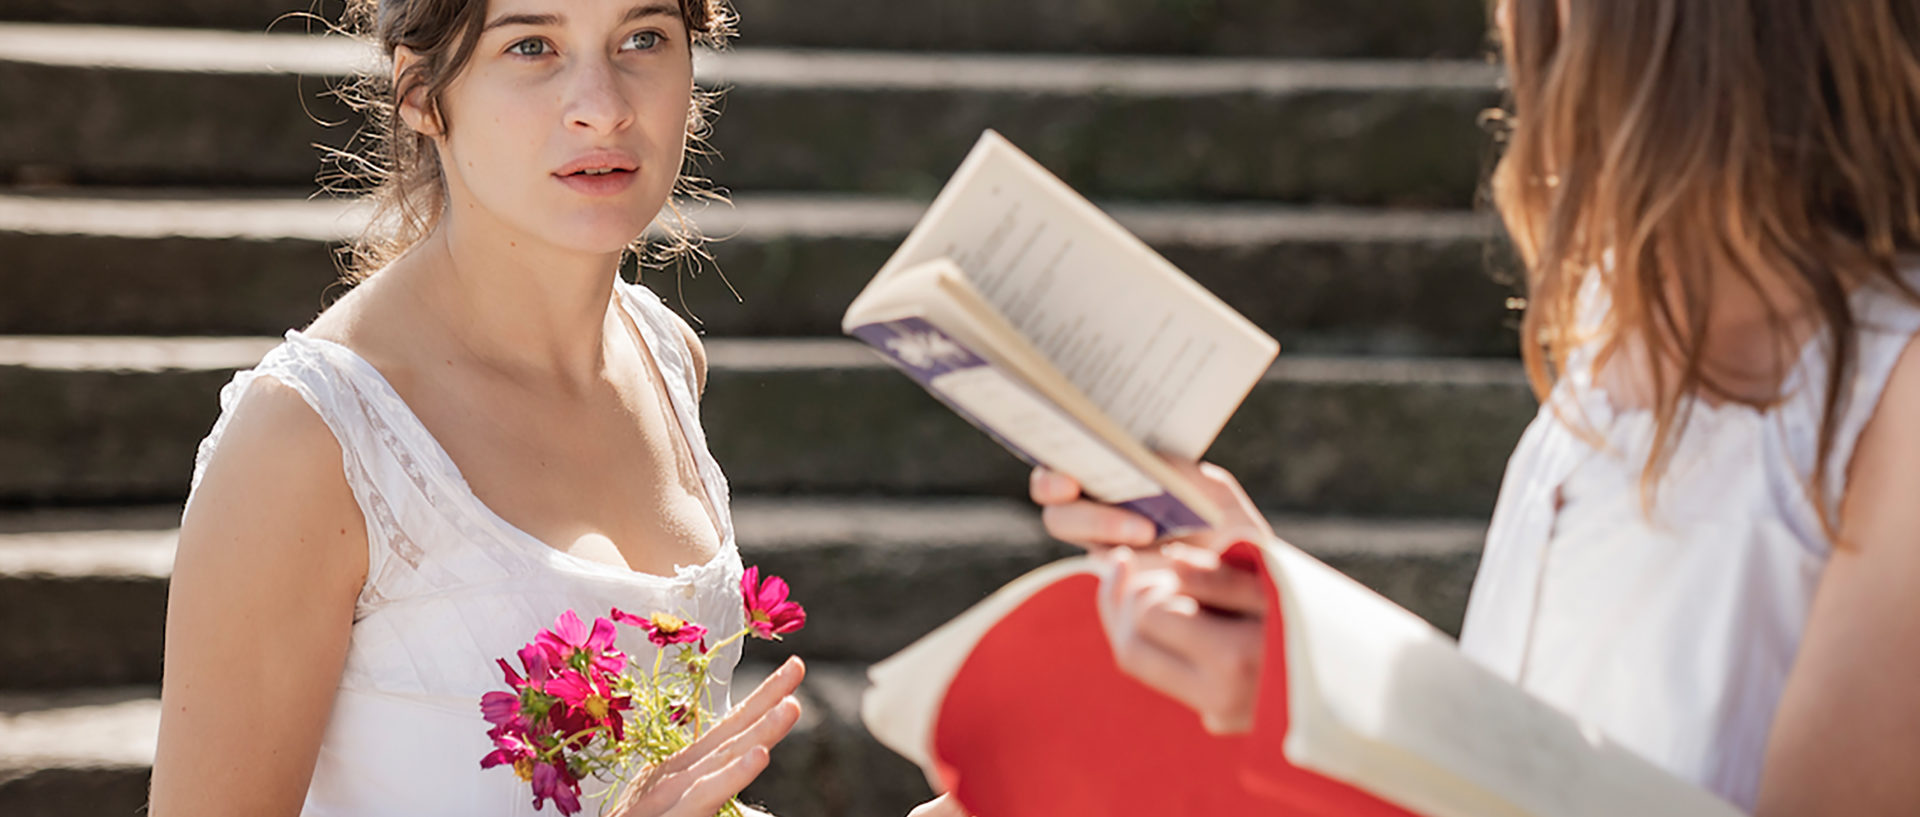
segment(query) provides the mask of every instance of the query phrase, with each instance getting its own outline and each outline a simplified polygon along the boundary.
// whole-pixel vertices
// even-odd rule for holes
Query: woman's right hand
[[[767,767],[770,749],[787,735],[800,717],[801,705],[793,695],[806,672],[803,662],[794,656],[758,686],[752,694],[696,742],[646,773],[629,787],[612,813],[618,817],[710,817],[754,780]]]
[[[1084,497],[1079,483],[1067,475],[1037,466],[1030,478],[1030,497],[1043,508],[1042,521],[1048,533],[1056,539],[1096,551],[1117,547],[1147,548],[1158,544],[1154,523],[1140,514]],[[1275,537],[1271,528],[1231,472],[1210,463],[1186,463],[1168,460],[1168,464],[1184,474],[1213,500],[1223,513],[1220,524],[1211,529],[1179,539],[1186,544],[1218,552],[1238,541],[1265,542]]]
[[[1256,573],[1223,562],[1218,555],[1237,541],[1268,542],[1274,533],[1231,474],[1216,466],[1175,464],[1210,495],[1223,512],[1219,526],[1158,548],[1150,521],[1133,512],[1083,498],[1078,483],[1066,476],[1037,467],[1031,481],[1032,498],[1044,507],[1043,522],[1052,536],[1088,548],[1111,565],[1102,578],[1098,609],[1118,669],[1195,711],[1208,731],[1217,734],[1244,733],[1252,727],[1264,656],[1265,591]]]

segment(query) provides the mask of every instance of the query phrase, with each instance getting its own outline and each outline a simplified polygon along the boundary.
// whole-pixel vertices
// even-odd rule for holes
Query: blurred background
[[[742,36],[730,52],[699,59],[700,82],[728,90],[705,170],[736,202],[700,213],[717,265],[637,272],[705,332],[713,367],[704,413],[714,452],[730,476],[744,557],[788,578],[813,615],[809,629],[780,645],[750,647],[745,684],[789,649],[811,660],[807,717],[751,793],[784,817],[903,815],[927,793],[918,772],[866,738],[856,718],[865,669],[1014,577],[1067,551],[1040,532],[1022,465],[863,349],[837,338],[840,313],[901,239],[983,128],[998,129],[1284,343],[1282,356],[1210,454],[1237,472],[1284,536],[1455,633],[1506,456],[1535,408],[1517,359],[1508,261],[1476,192],[1494,147],[1480,114],[1498,102],[1498,72],[1488,58],[1483,0],[739,0]],[[131,815],[143,806],[155,725],[167,576],[196,443],[212,427],[218,388],[340,293],[331,248],[354,230],[357,210],[314,195],[318,145],[343,145],[358,122],[324,92],[366,59],[360,46],[276,18],[302,0],[0,0],[0,815]]]

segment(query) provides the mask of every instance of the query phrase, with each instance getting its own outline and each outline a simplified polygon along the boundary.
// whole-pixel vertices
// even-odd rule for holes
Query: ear
[[[436,111],[430,110],[425,85],[416,84],[404,96],[396,101],[396,112],[406,127],[431,138],[438,137],[441,133],[439,118]],[[424,58],[408,46],[396,46],[392,61],[392,87],[398,88],[402,77],[418,67]]]

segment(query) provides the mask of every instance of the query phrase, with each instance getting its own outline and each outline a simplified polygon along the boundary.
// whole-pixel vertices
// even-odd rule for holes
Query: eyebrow
[[[492,20],[483,27],[483,32],[510,25],[541,26],[551,26],[561,24],[564,18],[556,14],[506,14]],[[620,20],[622,24],[647,17],[663,15],[670,16],[678,16],[680,12],[676,6],[662,4],[652,4],[630,7]]]

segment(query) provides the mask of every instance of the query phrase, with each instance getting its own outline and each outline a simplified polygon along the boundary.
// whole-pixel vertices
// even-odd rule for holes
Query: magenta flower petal
[[[523,647],[517,654],[527,672],[528,685],[538,688],[553,675],[554,667],[560,663],[558,657],[545,646],[537,642]]]
[[[564,664],[574,652],[586,646],[590,633],[588,625],[572,610],[567,610],[557,617],[552,629],[542,630],[536,634],[535,643],[547,649],[551,655],[554,664]]]
[[[578,706],[595,691],[589,680],[576,671],[566,670],[547,683],[546,692],[558,697],[569,706]]]
[[[581,811],[581,806],[577,795],[570,786],[556,790],[553,797],[557,809],[564,815],[571,815]]]
[[[606,618],[596,618],[593,624],[591,632],[583,646],[589,651],[597,655],[610,649],[617,634],[617,629],[614,622]]]
[[[536,810],[541,809],[545,800],[552,800],[560,814],[567,815],[577,813],[580,809],[577,793],[574,789],[575,785],[564,770],[551,763],[541,763],[534,767],[531,780],[534,797],[534,806]]]
[[[762,604],[771,607],[786,601],[789,595],[789,587],[782,577],[775,576],[768,576],[760,588],[760,600]]]
[[[749,609],[755,607],[758,598],[759,584],[758,580],[759,572],[757,565],[745,568],[741,583],[742,594]]]
[[[496,749],[484,757],[481,762],[482,769],[500,765],[514,765],[516,772],[520,772],[525,768],[519,765],[524,761],[530,763],[536,753],[533,746],[527,740],[523,734],[512,732],[502,726],[489,731],[489,736],[495,743]]]
[[[786,582],[778,576],[770,576],[760,582],[758,567],[746,569],[742,582],[742,590],[748,626],[755,637],[776,641],[779,635],[802,629],[806,620],[804,609],[788,598],[790,590]]]
[[[806,614],[803,608],[796,603],[788,601],[775,608],[771,613],[771,618],[774,623],[774,634],[784,634],[799,630],[806,624]]]
[[[633,614],[624,612],[617,608],[612,608],[610,615],[613,620],[618,623],[634,626],[645,626],[647,619]]]
[[[492,691],[484,694],[481,701],[481,707],[484,719],[493,724],[500,725],[505,724],[518,717],[521,703],[519,696],[515,694],[501,691]]]
[[[501,668],[505,680],[511,688],[517,690],[527,686],[527,680],[518,672],[503,658],[497,658],[496,663]]]
[[[564,643],[570,646],[579,646],[584,645],[589,631],[584,621],[572,610],[567,610],[557,618],[552,632]]]

